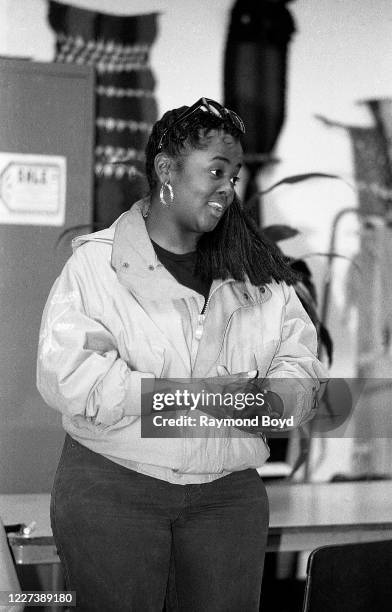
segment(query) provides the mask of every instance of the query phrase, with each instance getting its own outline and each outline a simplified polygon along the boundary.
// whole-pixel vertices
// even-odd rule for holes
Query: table
[[[321,545],[370,541],[392,539],[392,481],[371,482],[290,484],[273,483],[266,485],[270,502],[270,526],[267,547],[268,552],[309,551]],[[0,515],[5,524],[36,521],[36,527],[29,538],[10,534],[9,539],[17,564],[40,563],[59,563],[51,532],[49,516],[49,494],[17,494],[15,495],[0,495]]]
[[[392,539],[392,480],[372,482],[317,483],[305,484],[272,484],[267,487],[270,504],[270,525],[267,551],[309,551],[323,545],[351,543]]]
[[[50,496],[47,492],[46,494],[0,494],[0,515],[4,524],[24,523],[27,525],[31,523],[36,523],[35,527],[30,536],[22,536],[14,534],[9,534],[8,538],[12,548],[16,564],[23,564],[58,563],[59,561],[51,530],[49,513],[50,505]]]

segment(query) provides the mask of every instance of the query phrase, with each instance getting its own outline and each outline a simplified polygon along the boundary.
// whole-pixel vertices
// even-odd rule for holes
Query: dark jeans
[[[166,598],[166,610],[186,612],[258,612],[268,524],[268,502],[264,485],[256,470],[243,470],[202,485],[179,485],[153,478],[125,468],[89,450],[67,436],[54,483],[51,508],[52,527],[59,554],[64,566],[67,588],[76,591],[77,610],[115,612],[161,612]]]

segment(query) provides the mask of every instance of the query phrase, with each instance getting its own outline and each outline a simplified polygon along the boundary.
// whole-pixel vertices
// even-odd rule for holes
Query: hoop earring
[[[173,189],[170,183],[169,179],[168,179],[163,183],[161,184],[160,193],[160,201],[163,206],[168,207],[169,207],[174,200],[174,196]],[[165,188],[167,188],[169,192],[169,201],[168,203],[165,199]]]

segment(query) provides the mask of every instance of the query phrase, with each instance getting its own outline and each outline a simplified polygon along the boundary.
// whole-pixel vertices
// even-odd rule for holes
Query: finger
[[[231,378],[236,379],[257,378],[258,374],[258,369],[248,371],[231,374]]]
[[[233,373],[235,374],[230,374],[225,366],[217,366],[217,369],[219,376],[225,376],[230,379],[234,381],[240,379],[244,379],[249,378],[253,379],[258,377],[258,370],[256,369],[248,371]]]

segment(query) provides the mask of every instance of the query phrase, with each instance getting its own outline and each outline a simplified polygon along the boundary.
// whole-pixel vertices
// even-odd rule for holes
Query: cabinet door
[[[61,416],[45,405],[36,388],[35,381],[37,344],[42,311],[51,286],[71,251],[64,240],[56,247],[59,237],[67,228],[92,223],[92,207],[94,114],[94,78],[93,69],[71,65],[35,63],[22,60],[0,59],[0,154],[5,154],[59,156],[65,158],[65,224],[57,225],[5,221],[0,217],[0,421],[0,493],[49,491],[51,485],[64,435],[61,426]],[[24,197],[29,201],[28,189]]]

